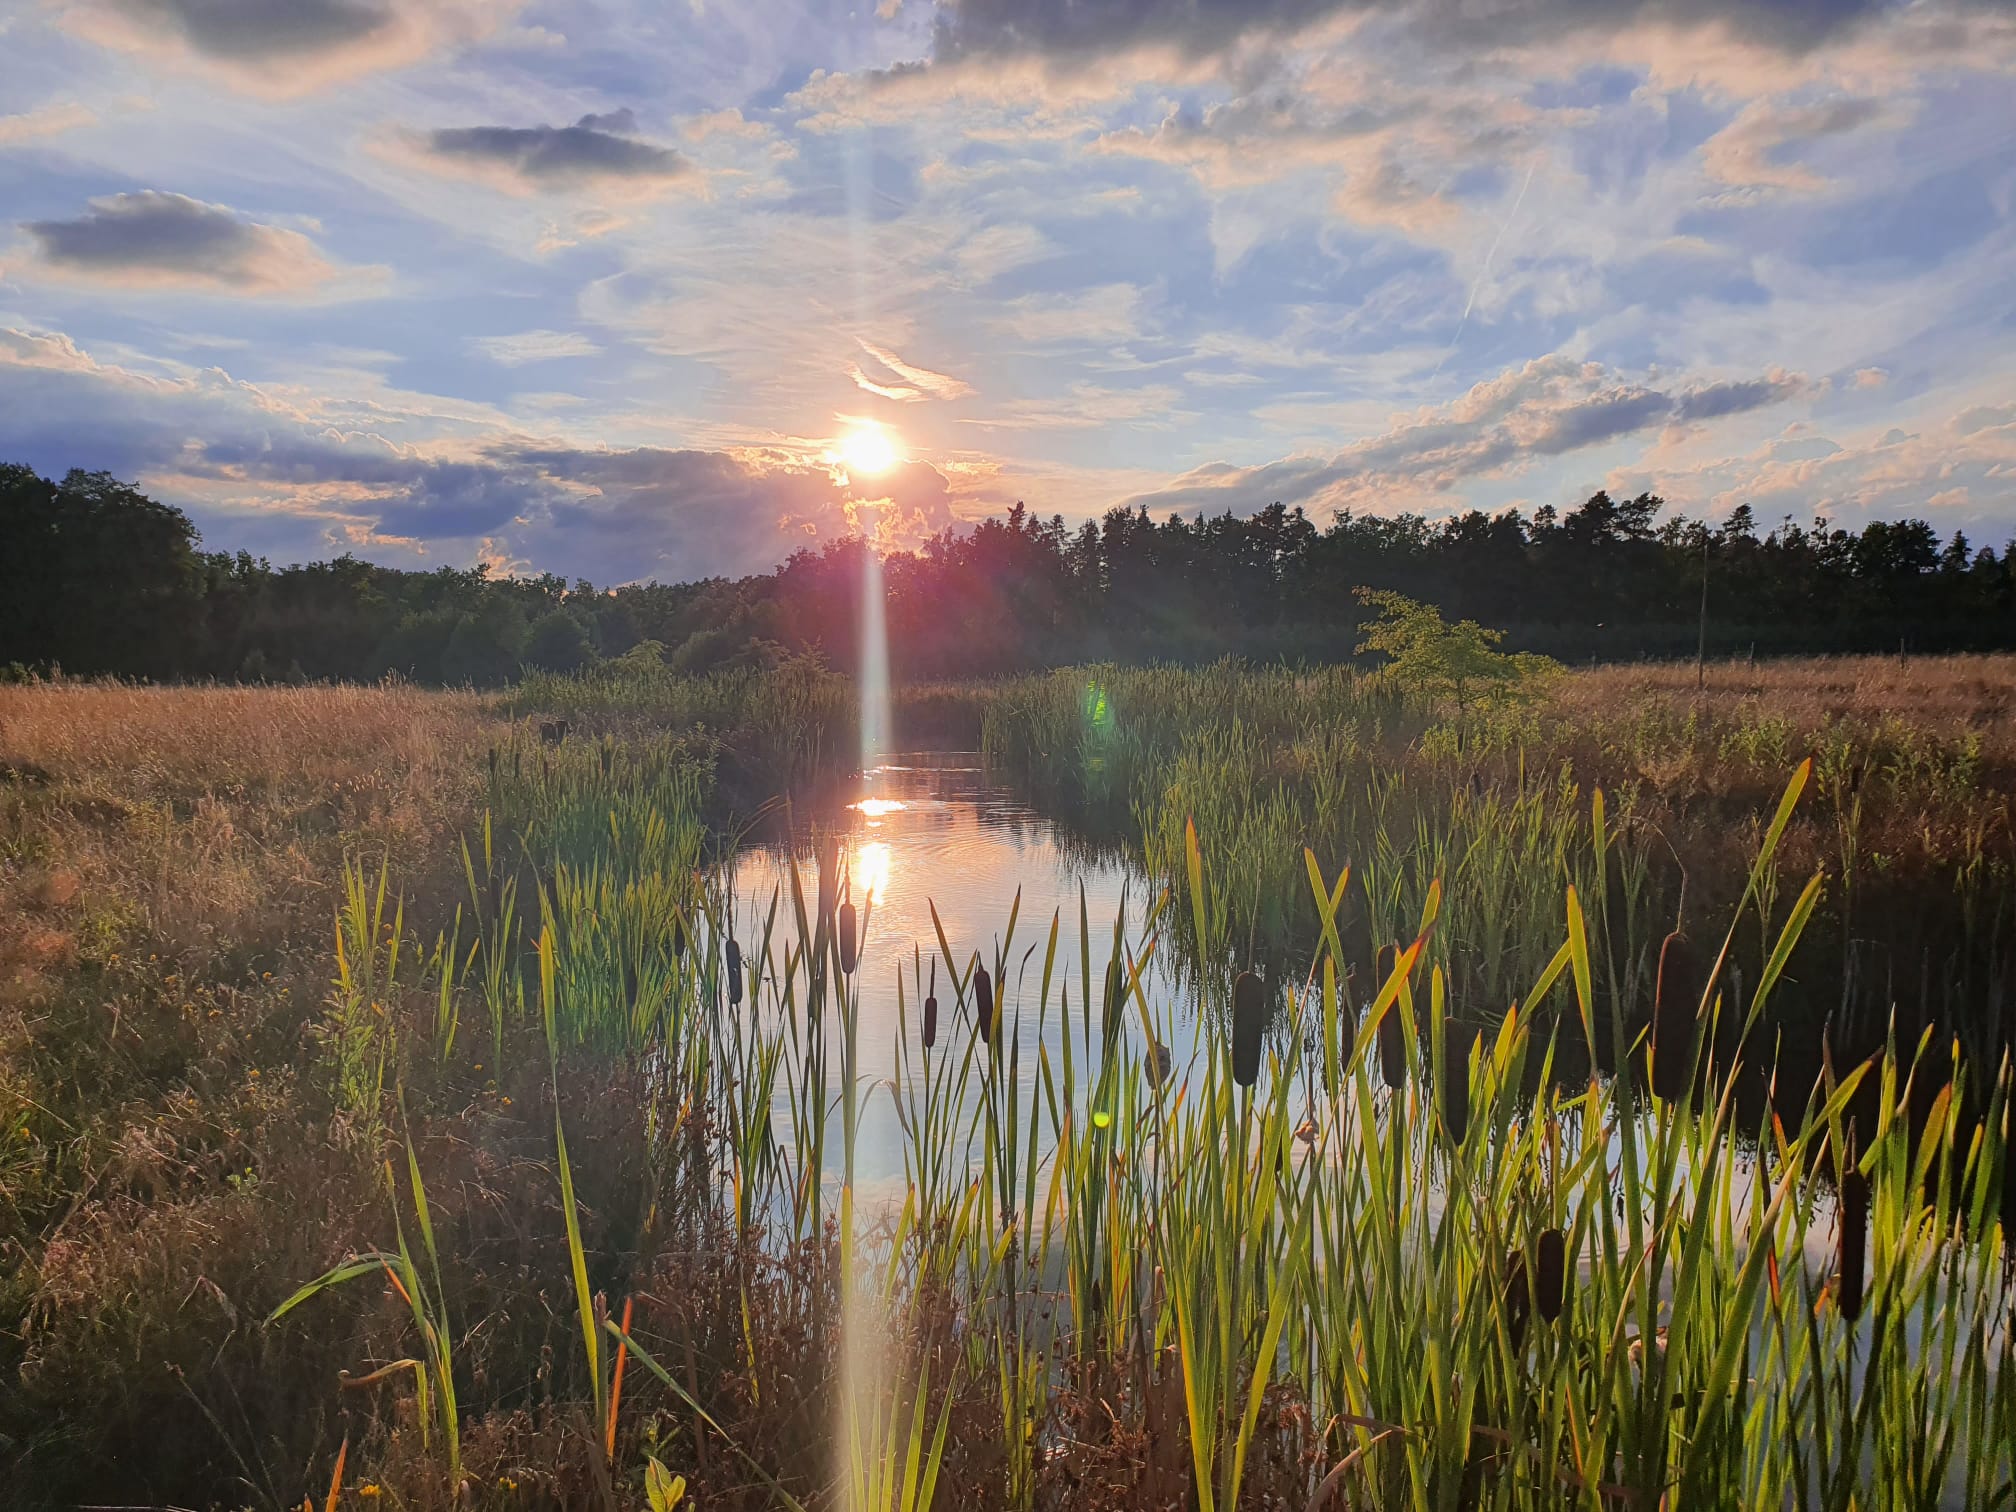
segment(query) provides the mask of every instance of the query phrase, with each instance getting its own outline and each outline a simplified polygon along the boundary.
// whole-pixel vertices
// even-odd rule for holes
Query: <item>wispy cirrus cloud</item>
[[[540,329],[472,339],[471,345],[498,364],[511,367],[553,360],[594,356],[604,349],[581,333]]]
[[[16,146],[94,123],[98,118],[95,112],[82,104],[74,101],[48,104],[29,111],[0,116],[0,149]]]
[[[963,398],[973,392],[970,385],[957,378],[909,363],[893,352],[864,339],[859,341],[860,350],[877,366],[879,374],[869,374],[857,363],[849,363],[850,375],[857,386],[867,392],[902,403]]]

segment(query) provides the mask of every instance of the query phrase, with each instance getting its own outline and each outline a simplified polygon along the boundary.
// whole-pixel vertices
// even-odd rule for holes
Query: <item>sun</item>
[[[894,437],[881,425],[870,422],[857,425],[839,443],[840,456],[850,474],[877,476],[890,470],[900,461]]]

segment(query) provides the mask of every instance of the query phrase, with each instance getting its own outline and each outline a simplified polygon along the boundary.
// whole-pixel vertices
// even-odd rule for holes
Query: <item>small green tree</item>
[[[1358,651],[1387,657],[1381,673],[1404,690],[1435,703],[1452,703],[1460,721],[1480,705],[1499,706],[1527,701],[1537,696],[1547,678],[1560,669],[1551,659],[1530,653],[1506,653],[1496,649],[1504,633],[1467,619],[1450,624],[1434,606],[1418,603],[1397,592],[1359,587],[1355,596],[1378,613],[1365,627]]]
[[[525,661],[528,666],[555,673],[571,673],[579,670],[596,659],[587,631],[578,618],[564,610],[556,608],[531,623],[526,644]]]

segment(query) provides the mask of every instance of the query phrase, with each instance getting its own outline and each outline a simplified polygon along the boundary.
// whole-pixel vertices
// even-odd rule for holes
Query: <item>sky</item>
[[[1761,522],[1919,517],[1997,547],[2016,533],[2016,6],[2000,0],[982,0],[4,0],[0,36],[0,460],[109,471],[190,512],[209,546],[291,563],[349,552],[393,565],[554,572],[603,584],[765,571],[790,552],[865,527],[893,547],[1021,501],[1074,523],[1119,504],[1189,514],[1300,504],[1311,516],[1567,506],[1596,489],[1656,493],[1696,517],[1751,503]],[[873,426],[895,465],[870,473],[857,442]]]

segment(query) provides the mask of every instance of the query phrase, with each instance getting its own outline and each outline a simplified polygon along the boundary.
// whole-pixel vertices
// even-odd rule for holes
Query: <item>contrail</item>
[[[1537,166],[1537,154],[1529,163],[1529,168],[1511,208],[1495,234],[1477,279],[1473,281],[1457,330],[1444,354],[1431,374],[1431,378],[1437,375],[1459,343],[1482,283],[1489,277],[1493,261],[1506,231],[1517,215]]]

